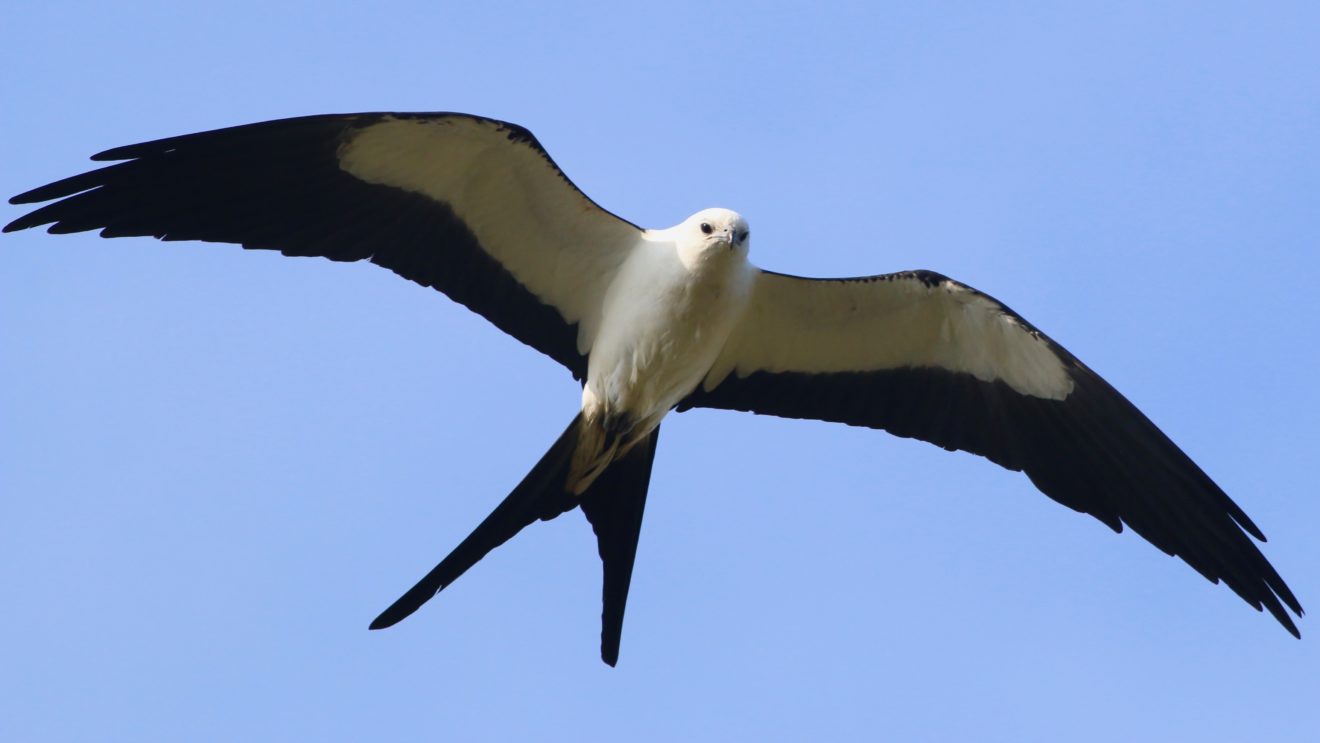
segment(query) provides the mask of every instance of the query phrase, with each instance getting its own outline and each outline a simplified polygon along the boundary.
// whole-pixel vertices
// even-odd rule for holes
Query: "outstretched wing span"
[[[1256,609],[1266,609],[1295,636],[1299,632],[1284,606],[1301,616],[1301,604],[1247,534],[1264,541],[1263,533],[1209,477],[1128,400],[1059,345],[993,298],[933,272],[917,271],[850,279],[818,280],[761,272],[748,310],[709,376],[680,406],[722,408],[793,418],[817,419],[886,430],[891,433],[981,455],[1006,468],[1024,472],[1041,491],[1066,506],[1093,516],[1118,532],[1126,524],[1164,552],[1178,556],[1213,583],[1221,580]]]
[[[292,118],[181,136],[113,149],[94,156],[93,160],[125,161],[49,184],[10,199],[14,205],[56,200],[6,225],[5,232],[49,224],[52,233],[100,230],[103,237],[137,236],[236,243],[248,248],[277,250],[290,256],[320,256],[339,261],[368,260],[420,284],[434,288],[482,315],[509,334],[564,364],[577,378],[585,377],[585,358],[605,288],[640,235],[639,228],[603,210],[572,185],[528,130],[512,124],[461,114],[366,113]]]

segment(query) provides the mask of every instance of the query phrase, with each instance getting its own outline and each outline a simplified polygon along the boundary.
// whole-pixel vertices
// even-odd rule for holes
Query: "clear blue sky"
[[[3,740],[806,740],[1313,740],[1320,722],[1320,624],[1304,618],[1301,642],[1180,562],[1046,499],[1023,478],[976,458],[869,431],[719,412],[676,414],[665,423],[617,670],[598,661],[599,567],[589,529],[578,513],[528,529],[400,627],[373,634],[366,624],[461,539],[532,465],[576,409],[578,390],[563,370],[439,295],[372,267],[246,253],[233,247],[29,233],[0,240],[0,736]],[[292,115],[363,110],[457,110],[504,118],[531,127],[568,174],[602,205],[643,226],[667,226],[708,205],[738,209],[753,224],[753,261],[782,272],[840,276],[929,267],[1001,298],[1081,357],[1139,405],[1249,511],[1271,539],[1265,551],[1309,608],[1320,608],[1320,501],[1316,494],[1320,160],[1320,14],[1315,3],[1018,3],[860,4],[834,7],[657,3],[639,13],[606,5],[433,3],[325,5],[38,2],[6,6],[0,184],[4,197],[86,168],[88,154],[133,141]]]

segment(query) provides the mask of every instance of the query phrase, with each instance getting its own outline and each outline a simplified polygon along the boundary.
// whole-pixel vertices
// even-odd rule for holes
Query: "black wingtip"
[[[37,203],[48,199],[37,198],[39,192],[46,187],[42,187],[37,189],[33,189],[16,195],[9,198],[7,203],[11,205],[21,205]]]
[[[50,223],[53,220],[34,218],[33,215],[37,213],[34,212],[17,219],[5,225],[2,231],[4,233],[10,233],[28,229]],[[15,202],[11,199],[11,203],[22,203],[20,202]]]
[[[46,222],[32,219],[35,212],[30,212],[10,222],[3,227],[2,233],[10,233],[37,226]],[[33,197],[41,188],[13,196],[7,202],[12,205],[26,205],[46,200]]]
[[[125,154],[153,143],[141,143],[139,144],[118,147],[106,150],[93,154],[89,159],[96,162],[104,162],[121,161],[131,159],[137,156],[130,154]]]
[[[1271,609],[1271,612],[1287,631],[1295,638],[1301,640],[1301,635],[1300,631],[1293,620],[1284,612],[1276,612]],[[1302,612],[1298,611],[1298,617],[1302,617]]]

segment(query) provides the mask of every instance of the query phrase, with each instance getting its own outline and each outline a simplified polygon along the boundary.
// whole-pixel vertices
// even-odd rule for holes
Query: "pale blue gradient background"
[[[369,634],[366,623],[457,543],[530,467],[576,409],[578,389],[560,368],[444,298],[374,267],[246,253],[234,247],[24,234],[0,238],[0,740],[297,740],[1316,740],[1320,723],[1320,624],[1302,620],[1303,642],[1131,534],[1121,536],[1040,496],[1020,474],[877,432],[716,412],[677,414],[664,425],[618,669],[598,661],[599,567],[588,525],[577,513],[529,529],[400,627]],[[1320,14],[1315,3],[966,3],[711,7],[667,2],[638,13],[611,5],[323,4],[39,3],[6,5],[0,183],[4,197],[89,167],[88,154],[129,142],[290,115],[355,110],[463,110],[526,124],[588,195],[639,225],[667,226],[708,205],[739,209],[753,224],[753,260],[784,272],[843,276],[923,267],[947,273],[1002,299],[1080,356],[1139,405],[1245,507],[1272,539],[1265,550],[1308,607],[1320,606],[1320,503],[1316,495],[1320,188]]]

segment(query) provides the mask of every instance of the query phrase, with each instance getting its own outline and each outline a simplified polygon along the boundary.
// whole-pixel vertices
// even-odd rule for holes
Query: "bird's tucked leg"
[[[615,414],[584,410],[576,448],[572,457],[567,480],[567,490],[575,496],[580,496],[586,492],[611,463],[624,457],[638,441],[650,431],[639,432],[636,420],[628,414]]]

